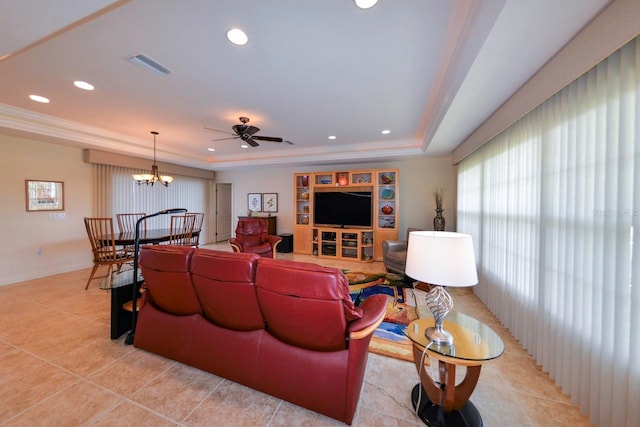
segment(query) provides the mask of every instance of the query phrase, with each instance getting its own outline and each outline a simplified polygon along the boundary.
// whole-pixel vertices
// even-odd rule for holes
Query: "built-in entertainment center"
[[[397,169],[342,171],[299,173],[294,174],[295,214],[294,237],[294,252],[344,260],[361,261],[382,260],[382,240],[394,240],[398,238],[397,223],[399,202],[398,193],[399,174]]]

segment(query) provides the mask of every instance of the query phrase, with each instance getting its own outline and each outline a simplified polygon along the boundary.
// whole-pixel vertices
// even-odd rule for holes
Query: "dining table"
[[[139,232],[139,242],[141,245],[150,244],[157,244],[170,241],[171,239],[171,232],[170,228],[163,228],[159,229],[155,229],[143,230]],[[133,246],[135,242],[135,231],[126,231],[124,232],[119,232],[114,234],[114,242],[116,246]],[[110,236],[105,236],[100,239],[106,242],[110,240]],[[199,236],[200,231],[192,231],[192,236]]]

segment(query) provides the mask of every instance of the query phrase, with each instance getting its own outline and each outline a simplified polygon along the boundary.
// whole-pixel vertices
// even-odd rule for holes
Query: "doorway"
[[[229,240],[231,237],[232,217],[231,198],[232,185],[228,183],[216,183],[216,224],[215,243]]]

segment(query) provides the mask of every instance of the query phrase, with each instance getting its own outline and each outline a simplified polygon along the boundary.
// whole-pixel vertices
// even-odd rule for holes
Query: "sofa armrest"
[[[356,340],[366,338],[368,338],[383,321],[386,312],[387,302],[388,300],[386,295],[377,294],[379,295],[372,295],[365,299],[363,303],[359,306],[363,313],[361,318],[352,322],[348,328],[350,340]]]
[[[386,253],[404,251],[408,250],[407,249],[407,241],[405,240],[384,240],[382,246],[383,244],[383,252]]]
[[[281,236],[271,235],[267,235],[267,240],[272,247],[275,247],[282,239],[282,237]]]
[[[234,252],[243,252],[243,246],[241,242],[235,238],[232,238],[228,241]]]

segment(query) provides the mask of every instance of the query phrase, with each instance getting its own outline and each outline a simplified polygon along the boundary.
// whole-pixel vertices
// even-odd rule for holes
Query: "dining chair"
[[[138,220],[146,215],[146,213],[124,213],[116,215],[118,226],[120,232],[135,232],[135,227]],[[140,231],[146,231],[146,221],[141,222],[141,227]]]
[[[133,253],[128,251],[123,248],[118,248],[115,244],[115,236],[113,223],[113,219],[109,217],[105,218],[103,217],[89,218],[85,217],[84,221],[87,233],[91,244],[94,264],[89,278],[85,287],[85,291],[93,279],[98,268],[103,265],[108,266],[107,275],[101,277],[107,277],[110,285],[110,279],[115,265],[119,271],[124,263],[133,261]]]
[[[144,213],[123,213],[116,215],[118,226],[120,232],[129,232],[134,233],[137,221],[147,215]],[[146,232],[146,221],[142,221],[140,229],[140,232]],[[125,246],[125,250],[129,252],[133,253],[135,249],[133,245]]]
[[[204,217],[204,213],[193,213],[194,216],[195,214],[195,219],[191,241],[190,245],[195,247],[199,247],[199,241],[200,233],[202,228]]]
[[[195,214],[189,213],[182,215],[172,215],[171,218],[170,235],[169,244],[183,246],[191,246],[191,242],[196,216]]]

